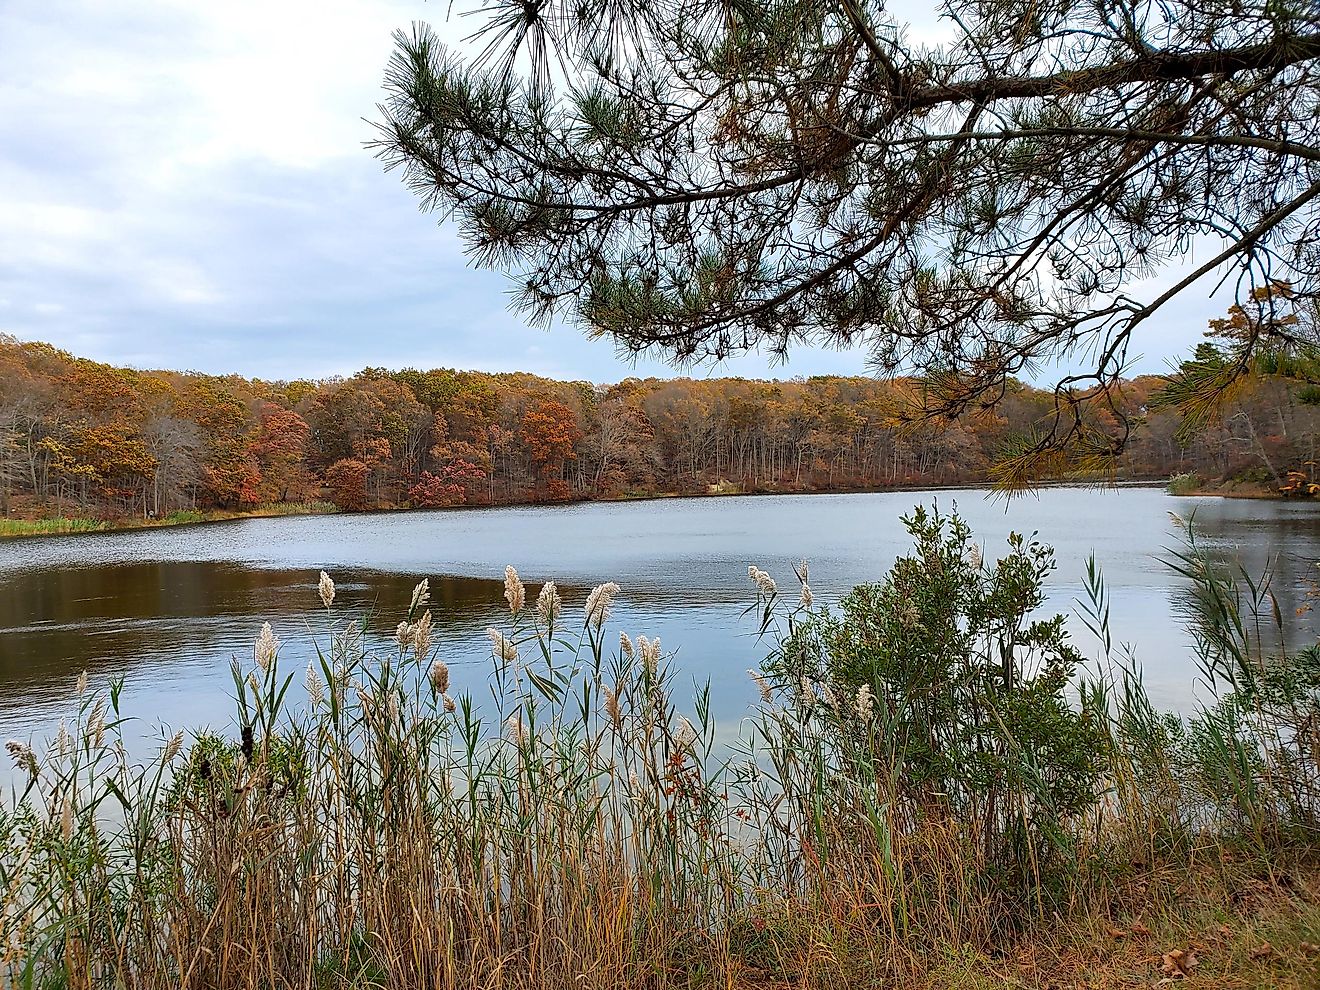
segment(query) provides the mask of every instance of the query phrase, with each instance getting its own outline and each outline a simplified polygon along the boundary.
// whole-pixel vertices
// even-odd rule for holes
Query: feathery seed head
[[[605,698],[605,708],[616,728],[622,728],[621,712],[618,698],[617,691],[607,686],[603,686],[602,690]]]
[[[449,667],[441,660],[437,659],[430,668],[429,675],[430,684],[434,692],[441,695],[446,694],[449,688],[450,680]]]
[[[777,585],[768,573],[754,565],[749,565],[748,570],[749,578],[757,585],[759,593],[768,597],[774,596],[777,592]]]
[[[30,778],[35,779],[39,773],[39,766],[34,752],[29,746],[16,740],[10,740],[4,745],[10,755],[16,768],[27,772]]]
[[[412,595],[409,610],[409,616],[416,614],[417,610],[426,606],[429,602],[429,578],[425,578],[415,586]]]
[[[163,750],[162,761],[162,765],[169,765],[178,755],[182,746],[184,735],[182,730],[174,735],[167,743]]]
[[[87,735],[93,746],[98,748],[103,744],[105,728],[105,699],[102,697],[97,699],[94,705],[87,724]]]
[[[497,629],[491,627],[486,629],[486,635],[490,639],[494,656],[498,659],[508,662],[512,662],[518,660],[518,650],[512,640],[506,637]]]
[[[505,597],[511,613],[516,616],[522,609],[525,603],[525,588],[514,567],[510,565],[505,567]]]
[[[821,694],[825,702],[833,709],[837,712],[839,708],[839,702],[838,697],[832,686],[827,682],[821,684]]]
[[[420,663],[425,659],[429,652],[432,640],[432,618],[429,610],[424,612],[421,618],[415,625],[412,631],[414,658]]]
[[[698,738],[698,733],[690,721],[685,716],[679,715],[679,724],[674,736],[674,742],[677,748],[684,750],[689,749]]]
[[[856,706],[859,719],[864,722],[870,722],[874,713],[874,698],[869,684],[863,684],[858,690],[856,696]]]
[[[656,675],[659,661],[661,657],[661,643],[659,637],[651,640],[644,636],[638,636],[636,649],[646,672],[653,679]]]
[[[412,648],[414,637],[413,626],[406,621],[402,621],[397,625],[395,637],[397,643],[402,650],[407,650]]]
[[[757,670],[749,669],[748,672],[758,689],[762,702],[770,702],[772,698],[772,688],[765,676]]]
[[[318,588],[318,592],[324,606],[328,609],[332,604],[335,597],[335,586],[333,581],[327,573],[323,569],[320,573]]]
[[[542,586],[536,602],[537,616],[540,624],[548,630],[553,628],[557,622],[562,609],[562,603],[555,584],[552,580]]]
[[[809,609],[812,607],[814,600],[812,591],[809,584],[804,582],[801,586],[800,604],[802,608]]]
[[[319,675],[312,662],[308,662],[305,681],[310,705],[315,708],[324,701],[325,693],[324,686]]]
[[[88,688],[88,675],[85,669],[79,675],[76,684],[76,692],[78,696],[84,695]]]
[[[257,664],[263,672],[268,671],[271,665],[275,660],[279,647],[279,640],[273,633],[270,623],[266,621],[263,625],[254,648],[254,656]]]
[[[620,631],[620,647],[622,656],[631,663],[635,658],[635,653],[633,644],[626,632]]]
[[[520,712],[516,710],[506,718],[504,724],[508,738],[517,745],[521,747],[526,742],[526,733],[523,724]]]
[[[620,589],[616,583],[611,581],[595,587],[589,595],[585,606],[586,622],[594,625],[599,629],[608,619],[613,602]]]
[[[446,694],[443,697],[444,712],[451,714],[456,711],[456,706],[453,698]]]

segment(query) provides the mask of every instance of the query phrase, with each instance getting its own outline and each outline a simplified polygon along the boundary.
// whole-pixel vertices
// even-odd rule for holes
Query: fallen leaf
[[[1149,936],[1151,933],[1150,929],[1141,922],[1134,922],[1130,929],[1133,934],[1144,937]]]
[[[1108,937],[1114,940],[1120,940],[1127,936],[1127,931],[1113,927],[1108,928],[1106,933]]]
[[[1194,949],[1190,948],[1186,950],[1174,949],[1162,954],[1161,971],[1167,975],[1176,978],[1185,978],[1191,975],[1192,971],[1199,965],[1199,960],[1196,955]]]
[[[1274,952],[1272,945],[1267,941],[1258,946],[1250,951],[1249,955],[1251,959],[1256,960],[1264,959],[1272,955]]]

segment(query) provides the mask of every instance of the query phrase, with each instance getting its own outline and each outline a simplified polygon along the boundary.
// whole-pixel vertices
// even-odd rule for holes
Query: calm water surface
[[[483,628],[502,619],[502,568],[513,562],[530,587],[553,578],[570,606],[580,606],[592,584],[612,579],[623,587],[608,633],[658,635],[693,681],[711,678],[716,714],[733,721],[754,696],[745,669],[758,665],[765,653],[744,610],[753,596],[746,565],[756,562],[796,594],[791,562],[808,557],[817,601],[836,598],[856,583],[879,578],[910,542],[898,519],[917,502],[959,508],[992,556],[1011,531],[1036,532],[1056,549],[1059,566],[1049,586],[1052,607],[1071,613],[1090,552],[1100,560],[1110,592],[1115,639],[1134,644],[1153,694],[1162,704],[1184,708],[1197,695],[1196,672],[1175,607],[1186,585],[1158,559],[1180,539],[1168,513],[1192,513],[1207,545],[1256,571],[1275,563],[1274,587],[1287,617],[1303,602],[1320,557],[1320,506],[1269,501],[1173,498],[1156,489],[1053,489],[1006,504],[977,491],[669,500],[548,507],[263,519],[178,528],[0,542],[0,738],[46,737],[72,708],[71,695],[77,672],[87,669],[95,685],[124,677],[126,708],[149,734],[160,724],[181,728],[230,723],[230,658],[251,659],[252,640],[265,619],[285,644],[281,660],[307,662],[315,636],[325,641],[325,615],[314,590],[319,569],[329,570],[339,586],[336,614],[369,614],[372,634],[385,638],[399,620],[415,581],[430,576],[440,649],[451,666],[456,690],[483,691],[490,655]],[[1294,642],[1315,641],[1315,624],[1310,615],[1292,619]],[[1092,655],[1095,647],[1075,621],[1079,644]]]

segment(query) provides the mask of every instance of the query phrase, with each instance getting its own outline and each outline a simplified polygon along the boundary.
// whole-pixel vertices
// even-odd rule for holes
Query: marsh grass
[[[262,517],[332,514],[340,511],[333,503],[321,501],[267,503],[240,510],[179,510],[157,518],[130,516],[108,520],[72,517],[62,517],[42,519],[0,519],[0,538],[94,532],[122,529],[136,529],[178,525],[184,525]]]
[[[59,518],[33,520],[15,519],[0,519],[0,537],[71,533],[99,531],[109,528],[106,523],[95,519],[59,517]]]
[[[987,787],[951,768],[914,777],[893,669],[880,667],[864,688],[841,680],[839,663],[806,668],[792,644],[848,645],[846,623],[832,641],[807,635],[829,616],[813,605],[804,565],[799,594],[782,593],[769,575],[753,567],[757,611],[781,665],[757,674],[761,694],[732,747],[718,744],[707,691],[680,699],[660,642],[608,633],[614,585],[596,587],[583,610],[567,610],[550,584],[531,603],[515,571],[506,572],[507,624],[491,631],[490,675],[456,684],[432,647],[428,582],[419,583],[388,652],[367,651],[362,617],[340,614],[328,575],[316,587],[327,613],[314,663],[286,670],[273,632],[263,628],[250,662],[233,667],[236,713],[230,733],[166,737],[147,759],[129,752],[117,683],[103,696],[79,687],[78,717],[41,753],[12,743],[22,796],[0,819],[0,980],[15,987],[261,987],[968,986],[1128,985],[1168,978],[1169,952],[1197,949],[1206,973],[1261,975],[1279,986],[1309,986],[1317,914],[1315,712],[1320,685],[1285,677],[1256,632],[1269,593],[1210,566],[1193,542],[1178,559],[1195,591],[1188,608],[1207,675],[1234,675],[1230,718],[1212,707],[1185,721],[1153,710],[1131,658],[1112,648],[1103,580],[1092,565],[1083,615],[1101,641],[1102,661],[1071,710],[1092,728],[1097,758],[1088,793],[1064,809],[1042,809],[1045,750],[996,729],[983,696],[975,745],[996,750]],[[1004,562],[983,563],[978,549],[970,566],[993,589]],[[1012,822],[1027,830],[1015,844],[1000,842]],[[1257,936],[1273,945],[1257,959]]]

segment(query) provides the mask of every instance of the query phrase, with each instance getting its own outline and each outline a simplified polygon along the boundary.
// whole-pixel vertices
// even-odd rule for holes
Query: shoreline
[[[1238,486],[1228,483],[1209,487],[1199,487],[1187,490],[1169,490],[1169,494],[1175,497],[1212,497],[1232,499],[1278,501],[1311,501],[1306,498],[1289,499],[1286,495],[1266,487],[1246,484]]]
[[[36,519],[0,518],[0,526],[29,524],[34,528],[29,531],[0,532],[0,543],[13,540],[43,537],[88,535],[141,530],[198,526],[249,519],[327,515],[339,514],[339,510],[329,504],[279,503],[272,506],[258,508],[248,511],[222,509],[183,513],[188,518],[174,518],[170,516],[153,519],[136,518],[112,520],[96,520],[88,518],[59,516]]]
[[[403,506],[347,513],[328,502],[306,503],[279,503],[253,510],[214,510],[182,513],[183,518],[99,520],[60,516],[43,519],[0,519],[0,529],[6,524],[32,524],[30,531],[0,532],[0,544],[46,536],[77,536],[226,523],[249,519],[276,519],[280,517],[368,515],[385,512],[477,512],[494,508],[525,508],[623,502],[656,502],[661,499],[714,499],[785,495],[882,495],[888,492],[938,491],[995,491],[993,482],[968,482],[953,484],[893,484],[881,487],[852,487],[805,491],[774,491],[763,488],[701,492],[663,491],[563,500],[559,502],[507,502],[426,508]],[[1205,498],[1283,500],[1283,496],[1266,488],[1221,486],[1171,492],[1169,479],[1135,478],[1106,482],[1089,482],[1085,480],[1055,480],[1043,482],[1019,492],[1001,492],[1005,496],[1029,495],[1044,488],[1161,488],[1174,498]]]
[[[19,524],[29,523],[34,527],[30,531],[0,532],[0,542],[43,537],[85,535],[164,528],[200,526],[251,519],[329,515],[369,515],[383,513],[458,511],[576,505],[592,503],[642,502],[679,498],[703,499],[778,496],[834,495],[961,491],[995,491],[991,482],[921,485],[920,484],[839,488],[824,490],[779,491],[762,489],[691,492],[675,491],[620,495],[549,502],[524,500],[489,504],[463,504],[439,508],[394,507],[347,513],[326,502],[307,503],[283,503],[251,510],[214,510],[187,514],[188,518],[133,519],[105,521],[65,517],[30,520],[0,520],[0,526],[7,522]],[[1026,495],[1041,489],[1078,487],[1123,488],[1160,488],[1168,491],[1168,479],[1126,479],[1111,482],[1065,481],[1043,482],[1017,494]],[[1210,497],[1264,499],[1279,499],[1283,497],[1264,489],[1244,490],[1197,489],[1190,491],[1168,492],[1175,497]]]

